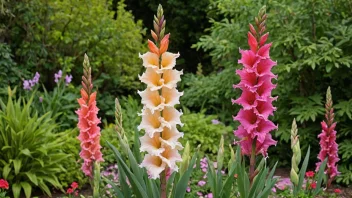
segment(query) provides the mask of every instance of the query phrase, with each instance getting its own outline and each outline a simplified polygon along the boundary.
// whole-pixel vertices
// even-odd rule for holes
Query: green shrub
[[[32,187],[38,187],[47,194],[51,195],[48,185],[51,185],[57,188],[63,189],[58,180],[58,174],[64,171],[63,162],[70,156],[65,153],[61,149],[65,143],[67,134],[61,133],[53,133],[57,126],[48,113],[40,117],[31,107],[33,96],[27,101],[24,98],[14,99],[15,90],[8,89],[8,99],[7,104],[0,100],[1,109],[0,114],[0,143],[1,147],[0,158],[0,173],[2,177],[9,181],[14,197],[16,198],[20,197],[21,190],[23,189],[26,197],[31,197]]]
[[[201,156],[205,154],[209,156],[211,160],[212,159],[216,159],[216,155],[218,150],[218,144],[220,141],[222,135],[226,136],[225,137],[225,144],[226,146],[233,143],[234,138],[232,134],[232,128],[224,125],[223,123],[213,124],[212,121],[218,118],[214,115],[205,115],[204,111],[199,113],[190,113],[188,109],[184,109],[184,113],[181,117],[181,120],[184,125],[180,130],[184,133],[184,137],[181,140],[182,145],[185,145],[188,140],[192,151],[195,151],[198,145],[201,144],[200,151]]]
[[[80,142],[78,139],[79,132],[77,128],[74,129],[70,129],[65,131],[64,133],[67,134],[65,138],[65,143],[62,147],[62,151],[70,156],[68,159],[62,162],[62,165],[66,171],[61,173],[58,175],[58,179],[63,188],[65,189],[74,181],[78,183],[81,187],[88,182],[88,179],[81,170],[82,163],[83,163],[79,155],[80,149]]]

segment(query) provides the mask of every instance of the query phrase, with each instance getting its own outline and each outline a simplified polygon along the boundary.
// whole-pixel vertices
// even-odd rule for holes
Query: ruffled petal
[[[160,133],[155,133],[152,138],[147,134],[143,135],[145,136],[140,137],[141,147],[140,146],[140,151],[143,152],[145,151],[152,155],[159,155],[165,150],[162,146],[162,143],[160,139]]]
[[[172,107],[165,107],[163,111],[163,117],[167,124],[166,126],[169,128],[171,128],[171,126],[178,125],[180,125],[182,127],[183,125],[180,119],[180,117],[183,113],[179,111]]]
[[[162,137],[160,138],[161,142],[167,145],[173,149],[175,149],[179,150],[183,148],[181,143],[179,142],[178,141],[179,138],[183,137],[183,133],[179,132],[176,127],[175,125],[171,127],[171,129],[167,127],[164,127],[164,129],[161,134],[162,134]]]
[[[173,107],[175,105],[180,103],[179,100],[180,96],[184,95],[183,94],[183,92],[178,92],[176,88],[168,89],[170,88],[163,87],[162,90],[162,97],[164,98],[165,102],[164,101],[165,106],[168,106]]]
[[[277,63],[273,61],[270,59],[263,59],[261,60],[260,60],[256,66],[256,72],[258,76],[262,76],[267,75],[273,76],[272,72],[271,71],[272,67],[276,65]]]
[[[172,149],[171,147],[165,145],[165,150],[161,155],[160,157],[164,163],[166,163],[171,170],[172,171],[178,171],[178,168],[176,162],[181,162],[182,160],[181,156],[176,149]]]
[[[164,127],[164,123],[163,118],[160,117],[160,111],[154,111],[154,113],[152,113],[150,109],[146,108],[145,108],[140,115],[142,116],[142,120],[140,125],[138,126],[138,130],[140,130],[144,129],[147,134],[151,137],[155,136],[154,135],[154,133],[157,133],[162,132],[162,131]]]
[[[242,56],[240,60],[238,60],[239,65],[240,64],[243,64],[245,68],[250,69],[248,68],[253,68],[259,60],[254,52],[250,50],[240,50],[240,52]]]
[[[141,97],[142,99],[141,103],[151,110],[151,112],[153,112],[157,110],[161,110],[163,108],[162,106],[163,100],[160,96],[158,91],[152,91],[151,89],[147,88],[146,90],[142,91],[138,91],[138,93]]]
[[[262,117],[262,118],[267,120],[269,116],[269,115],[273,115],[273,111],[277,109],[274,106],[273,108],[272,101],[274,99],[267,97],[267,99],[265,100],[257,100],[257,105],[255,109],[255,111],[258,115],[258,116]]]
[[[179,56],[179,54],[169,53],[171,52],[166,52],[162,54],[161,61],[161,66],[160,70],[165,70],[172,69],[176,64],[176,58],[180,57]]]
[[[241,95],[237,100],[233,100],[233,104],[234,103],[238,104],[242,106],[244,110],[248,110],[257,106],[256,98],[256,93],[254,92],[252,92],[246,89],[244,89]]]
[[[157,54],[150,52],[148,52],[142,55],[140,53],[139,57],[142,58],[143,62],[143,66],[147,68],[151,67],[149,68],[159,69],[159,56]]]
[[[165,169],[166,165],[159,156],[155,156],[148,154],[146,154],[141,164],[140,163],[140,167],[144,167],[146,168],[149,175],[152,179],[156,179],[159,178],[160,173]]]
[[[156,90],[161,89],[164,80],[161,79],[161,74],[157,73],[156,70],[156,69],[151,68],[147,68],[145,73],[142,74],[142,76],[139,76],[140,81],[146,84],[147,84],[148,88],[150,88],[151,91],[155,91]]]
[[[241,109],[237,115],[235,118],[234,116],[234,120],[236,120],[240,122],[244,129],[249,131],[252,130],[257,127],[257,123],[259,122],[258,118],[256,114],[253,110],[254,109],[249,110],[245,110]]]
[[[177,84],[181,79],[180,77],[183,73],[183,71],[171,70],[165,70],[163,73],[164,86],[170,89],[174,88],[178,85]]]

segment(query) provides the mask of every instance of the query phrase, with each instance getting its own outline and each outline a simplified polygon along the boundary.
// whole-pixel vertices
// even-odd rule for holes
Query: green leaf
[[[32,186],[27,182],[20,182],[20,184],[24,190],[26,198],[30,198],[32,189]]]
[[[192,170],[193,172],[193,167],[197,159],[198,153],[198,152],[194,154],[190,162],[189,166],[187,170],[182,176],[176,185],[175,198],[184,198],[186,191],[187,185],[188,187],[188,182],[191,176]]]
[[[17,174],[19,173],[21,168],[22,162],[21,160],[16,159],[14,160],[13,161],[15,173],[15,175],[19,175]]]
[[[6,164],[3,168],[3,173],[2,174],[5,180],[6,179],[7,179],[9,174],[11,170],[10,164]]]
[[[12,184],[12,189],[14,197],[15,198],[19,198],[20,197],[21,189],[21,185],[19,183],[16,183]]]
[[[31,182],[33,182],[37,187],[38,183],[37,177],[34,173],[30,172],[25,172],[26,176],[28,177]]]

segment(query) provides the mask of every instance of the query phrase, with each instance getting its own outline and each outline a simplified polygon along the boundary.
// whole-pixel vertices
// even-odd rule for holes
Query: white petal
[[[176,65],[176,58],[180,57],[179,56],[179,53],[176,54],[168,52],[166,52],[162,54],[161,62],[161,66],[160,70],[164,70],[171,69]]]
[[[170,89],[171,89],[177,86],[177,84],[181,79],[180,77],[183,73],[183,71],[171,70],[172,69],[168,70],[165,70],[163,73],[164,86],[165,86]]]
[[[152,155],[159,155],[165,150],[162,146],[161,144],[162,144],[161,140],[160,135],[161,134],[157,133],[151,138],[148,134],[143,135],[145,136],[140,137],[141,147],[140,146],[140,151],[143,152],[145,151]]]
[[[173,107],[165,107],[162,113],[164,120],[168,123],[168,127],[171,128],[171,126],[179,124],[182,128],[183,125],[180,119],[180,116],[184,113],[180,112]]]
[[[164,129],[161,134],[162,134],[162,138],[161,136],[160,139],[163,144],[167,144],[169,146],[173,149],[181,150],[183,147],[181,143],[179,142],[178,141],[179,138],[183,137],[183,133],[179,132],[176,127],[177,126],[172,126],[171,129],[164,127]]]
[[[158,91],[152,91],[151,89],[147,88],[146,90],[142,91],[138,91],[138,93],[141,97],[142,98],[141,103],[151,110],[152,114],[155,110],[161,110],[163,107],[163,98],[161,98]]]
[[[147,169],[148,173],[152,179],[156,179],[159,178],[160,174],[165,168],[166,164],[164,163],[163,162],[160,157],[151,155],[150,154],[146,154],[141,164],[140,163],[140,167],[144,167]]]
[[[159,56],[156,54],[149,52],[148,52],[144,54],[143,55],[139,54],[139,57],[142,58],[143,62],[143,66],[147,68],[152,68],[159,69]]]
[[[163,130],[165,121],[164,121],[162,117],[160,117],[160,111],[154,111],[154,113],[152,113],[150,109],[146,108],[144,108],[141,113],[142,119],[141,123],[138,127],[138,130],[144,129],[147,134],[151,137],[153,137],[155,132],[156,133],[160,132]]]
[[[175,105],[180,103],[179,100],[180,96],[184,95],[183,94],[183,92],[178,92],[176,88],[168,89],[170,88],[163,87],[162,90],[162,98],[166,99],[165,100],[165,106],[169,106],[173,107]]]
[[[165,150],[161,155],[160,157],[164,163],[166,163],[171,170],[174,171],[178,171],[178,166],[177,168],[176,162],[181,162],[182,160],[181,156],[176,149],[172,149],[171,147],[165,145]]]
[[[148,88],[150,88],[151,91],[155,91],[156,90],[161,89],[164,83],[164,79],[161,79],[161,74],[157,73],[155,69],[151,68],[147,68],[145,74],[144,72],[142,76],[139,76],[140,81],[146,84],[147,84]],[[164,76],[165,78],[165,75]]]

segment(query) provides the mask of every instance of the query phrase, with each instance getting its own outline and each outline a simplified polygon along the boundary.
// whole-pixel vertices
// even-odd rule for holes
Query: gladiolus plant
[[[317,171],[320,167],[322,162],[327,158],[327,166],[325,171],[328,177],[327,188],[331,187],[331,184],[334,179],[339,173],[337,169],[337,162],[339,161],[338,154],[338,145],[336,142],[336,133],[335,129],[336,125],[336,122],[334,122],[334,110],[332,106],[333,104],[331,92],[330,87],[327,90],[325,107],[326,111],[325,115],[326,121],[321,121],[322,130],[321,134],[317,135],[320,140],[320,147],[321,149],[318,155],[318,159],[321,161],[316,164]]]
[[[104,161],[102,157],[100,141],[100,127],[97,125],[101,122],[97,115],[99,110],[96,105],[96,92],[93,92],[93,87],[91,75],[91,68],[89,62],[88,56],[85,55],[83,64],[84,70],[84,74],[82,77],[82,83],[81,96],[78,100],[80,107],[76,112],[78,116],[78,127],[80,131],[78,138],[80,141],[81,150],[80,155],[83,161],[82,170],[86,175],[90,177],[92,184],[93,189],[94,197],[98,197],[99,189],[96,189],[100,186],[97,180],[99,180],[100,170],[98,169],[99,165],[98,163]]]
[[[177,125],[183,126],[180,120],[182,113],[175,109],[174,105],[179,104],[179,97],[184,94],[176,89],[177,84],[180,80],[181,71],[177,71],[174,67],[179,54],[167,52],[170,34],[164,35],[166,21],[164,17],[162,8],[159,6],[156,17],[154,19],[154,32],[152,29],[151,33],[156,43],[148,40],[149,52],[139,56],[143,59],[143,66],[147,69],[139,79],[148,86],[144,91],[138,92],[142,99],[142,103],[144,107],[141,114],[142,121],[138,128],[139,130],[144,129],[145,135],[140,138],[141,144],[140,151],[147,152],[140,166],[146,168],[151,178],[154,179],[159,178],[161,173],[161,197],[166,198],[166,176],[169,171],[173,172],[178,170],[176,163],[182,161],[181,156],[178,151],[183,148],[178,139],[184,135],[177,130]]]
[[[236,100],[231,101],[242,106],[242,108],[234,118],[234,120],[240,121],[240,125],[236,131],[234,131],[235,136],[241,139],[239,143],[241,147],[242,154],[250,156],[250,172],[251,184],[256,174],[255,172],[255,156],[260,153],[264,156],[267,156],[267,150],[269,146],[276,145],[276,141],[273,140],[270,132],[278,127],[267,118],[272,115],[275,108],[272,104],[273,100],[277,99],[271,96],[271,92],[276,86],[271,81],[276,77],[271,71],[272,67],[276,65],[276,63],[270,59],[269,52],[272,43],[266,44],[269,33],[265,33],[266,28],[265,24],[267,16],[265,13],[265,9],[261,9],[258,16],[255,19],[257,29],[251,23],[249,26],[248,41],[251,50],[239,50],[242,56],[238,63],[243,64],[243,69],[236,71],[242,81],[238,84],[232,87],[242,89],[242,95]]]

